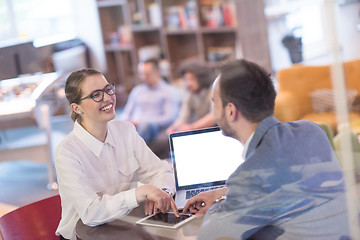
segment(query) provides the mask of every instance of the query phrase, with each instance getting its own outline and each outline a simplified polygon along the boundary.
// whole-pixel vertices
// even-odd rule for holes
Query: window
[[[296,37],[301,37],[302,40],[304,59],[309,59],[323,54],[328,51],[327,42],[325,38],[325,34],[323,8],[323,1],[312,1],[307,3],[306,3],[300,7],[295,11],[291,13],[286,16],[286,22],[288,29],[290,29],[295,36]]]
[[[316,61],[322,58],[328,53],[329,49],[327,38],[328,30],[326,24],[325,0],[265,0],[265,13],[269,20],[268,28],[271,32],[269,33],[270,45],[273,57],[272,58],[272,64],[275,65],[275,70],[281,69],[291,64],[289,60],[304,61]],[[289,39],[295,39],[292,48],[284,46],[283,41],[286,36]],[[285,51],[295,58],[288,59],[288,54],[284,55]],[[301,43],[300,49],[298,45]]]
[[[0,0],[0,41],[11,38],[13,34],[11,31],[11,26],[8,8],[6,1],[7,0]]]
[[[0,41],[22,39],[27,40],[31,40],[39,38],[62,34],[73,34],[75,31],[73,22],[74,22],[73,6],[71,0],[0,0]]]

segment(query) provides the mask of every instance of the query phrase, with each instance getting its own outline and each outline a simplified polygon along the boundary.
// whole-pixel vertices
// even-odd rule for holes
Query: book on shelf
[[[235,58],[235,54],[234,56],[235,51],[234,47],[225,47],[211,46],[207,48],[207,60],[211,62],[218,62],[233,59]]]
[[[185,12],[185,8],[181,6],[179,6],[177,7],[179,20],[180,28],[183,29],[187,29],[188,27],[187,20]]]
[[[151,3],[148,7],[149,16],[150,22],[151,25],[156,27],[160,27],[162,24],[161,12],[159,4],[155,3]]]
[[[167,29],[172,30],[180,29],[180,19],[178,13],[178,7],[176,6],[171,6],[166,8],[166,25]]]
[[[197,12],[196,2],[193,0],[189,0],[183,5],[178,5],[168,6],[165,11],[166,13],[166,25],[169,30],[186,29],[193,29],[198,27]]]
[[[201,3],[201,11],[202,21],[204,25],[204,26],[209,27],[234,26],[236,25],[235,4],[234,1],[214,0],[211,1],[207,0],[203,0]]]
[[[236,20],[235,7],[235,3],[232,1],[228,1],[221,5],[224,24],[226,26],[236,26]]]
[[[185,3],[185,11],[187,24],[188,28],[196,28],[198,27],[197,10],[197,6],[195,0],[190,0]]]

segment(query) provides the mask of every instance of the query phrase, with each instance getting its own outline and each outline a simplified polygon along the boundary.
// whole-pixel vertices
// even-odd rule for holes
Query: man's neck
[[[248,122],[243,124],[238,128],[238,130],[241,126],[241,130],[239,131],[237,131],[237,136],[239,141],[244,145],[250,137],[255,131],[258,125],[259,125],[258,121],[257,123]]]
[[[157,87],[160,83],[162,79],[160,77],[158,80],[153,83],[149,84],[146,84],[150,87],[148,88],[153,88]]]

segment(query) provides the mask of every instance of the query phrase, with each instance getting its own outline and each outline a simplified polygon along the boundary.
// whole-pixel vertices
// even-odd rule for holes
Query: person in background
[[[211,87],[214,79],[214,75],[212,70],[204,65],[196,62],[193,62],[185,64],[180,71],[185,83],[187,90],[187,94],[182,104],[179,116],[175,122],[167,130],[168,134],[179,131],[184,131],[202,128],[209,127],[216,125],[215,121],[211,113],[212,104],[211,99]]]
[[[135,128],[131,123],[119,120],[114,120],[116,100],[115,93],[115,85],[109,84],[101,73],[93,69],[83,69],[71,73],[66,82],[65,93],[72,110],[72,118],[75,122],[73,131],[60,143],[55,152],[55,164],[58,181],[62,207],[62,218],[56,231],[56,235],[61,235],[61,239],[76,239],[75,232],[75,225],[80,218],[85,225],[94,226],[120,218],[144,202],[145,214],[151,214],[159,211],[166,212],[172,209],[178,215],[175,204],[171,195],[175,190],[173,173],[167,162],[159,159],[147,146],[144,141],[137,133]],[[138,181],[144,183],[138,187]]]
[[[150,141],[156,139],[160,131],[164,130],[172,124],[175,120],[179,111],[180,103],[179,95],[177,93],[174,88],[164,81],[161,77],[159,69],[158,61],[154,59],[150,59],[139,65],[139,74],[144,83],[137,86],[130,93],[128,100],[119,119],[131,121],[135,126],[140,136],[142,136],[145,141]]]
[[[273,115],[276,93],[270,76],[257,64],[242,59],[229,62],[220,69],[220,73],[214,82],[212,96],[214,104],[213,115],[224,135],[235,138],[244,145],[243,155],[244,161],[230,176],[227,181],[226,187],[201,193],[189,200],[182,211],[205,215],[199,234],[197,239],[278,239],[345,239],[349,239],[349,225],[344,176],[326,134],[319,125],[309,121],[301,121],[280,123]]]

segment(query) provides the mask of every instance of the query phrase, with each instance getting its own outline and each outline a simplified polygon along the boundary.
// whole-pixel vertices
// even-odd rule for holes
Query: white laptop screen
[[[224,136],[218,127],[213,128],[209,128],[191,131],[171,134],[170,139],[171,155],[174,166],[177,189],[188,189],[200,184],[207,186],[220,184],[224,184],[225,180],[230,176],[243,161],[241,156],[243,149],[242,143],[232,138]]]

